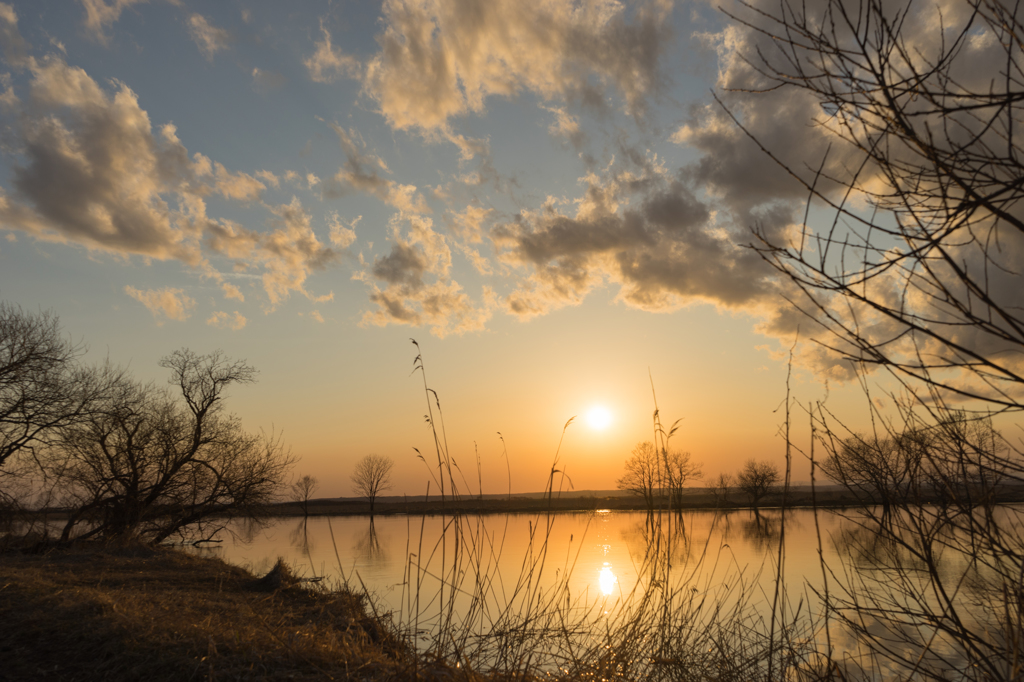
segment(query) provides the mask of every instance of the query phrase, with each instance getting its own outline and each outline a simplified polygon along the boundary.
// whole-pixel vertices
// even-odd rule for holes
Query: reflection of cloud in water
[[[600,590],[603,595],[607,596],[611,595],[617,582],[617,578],[613,573],[610,565],[606,561],[604,565],[600,570],[598,579]]]

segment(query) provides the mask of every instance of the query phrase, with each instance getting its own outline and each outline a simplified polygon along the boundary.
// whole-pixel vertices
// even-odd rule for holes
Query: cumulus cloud
[[[395,129],[416,129],[429,133],[449,133],[450,118],[483,110],[488,96],[512,96],[525,90],[547,100],[562,100],[585,97],[585,89],[604,86],[617,90],[629,111],[643,111],[645,97],[659,86],[658,60],[668,39],[666,19],[672,4],[667,0],[648,2],[628,9],[620,3],[604,0],[578,3],[567,0],[475,0],[466,4],[443,0],[388,0],[383,7],[385,31],[377,38],[382,50],[367,63],[363,82],[366,92],[377,101],[383,114]]]
[[[451,251],[445,237],[434,230],[432,221],[425,216],[411,215],[404,218],[396,217],[390,225],[392,247],[387,254],[377,258],[355,277],[370,286],[370,299],[377,307],[365,312],[361,321],[362,325],[406,324],[416,326],[429,326],[433,334],[440,337],[477,330],[485,326],[496,306],[496,295],[488,288],[484,288],[481,302],[475,302],[450,275],[452,260]]]
[[[120,18],[121,13],[126,9],[134,5],[143,3],[148,0],[114,0],[109,4],[104,0],[80,0],[86,12],[85,22],[85,28],[88,35],[98,42],[105,45],[109,43],[110,37],[106,31]]]
[[[178,260],[220,284],[226,296],[242,300],[240,290],[226,283],[211,263],[211,258],[232,258],[262,281],[270,310],[296,292],[314,298],[305,285],[310,274],[334,262],[336,253],[320,243],[312,228],[311,218],[296,200],[284,205],[263,204],[261,193],[278,178],[265,170],[254,174],[232,171],[200,153],[190,154],[170,123],[155,130],[134,92],[123,83],[113,82],[109,91],[97,84],[83,69],[67,64],[61,57],[51,55],[43,59],[27,58],[28,94],[24,101],[15,100],[16,112],[10,134],[20,153],[12,165],[10,185],[0,187],[0,229],[29,234],[37,239],[76,245],[122,258],[134,256],[162,260]],[[208,216],[204,197],[215,191],[229,201],[244,202],[266,212],[268,229],[256,230]]]
[[[240,330],[246,326],[247,320],[242,314],[237,311],[230,313],[223,311],[216,311],[206,320],[207,325],[219,328],[231,329],[235,331]]]
[[[524,319],[566,305],[578,304],[598,284],[611,283],[619,285],[619,300],[645,310],[668,311],[698,300],[733,309],[754,305],[771,291],[770,271],[756,254],[738,245],[742,236],[717,224],[709,207],[693,193],[692,187],[651,160],[643,170],[627,169],[609,170],[605,176],[590,174],[582,179],[584,193],[573,201],[551,199],[539,210],[523,210],[511,220],[497,224],[490,233],[503,263],[528,270],[528,275],[506,301],[508,311]]]
[[[323,83],[331,83],[342,77],[358,78],[361,72],[361,65],[357,59],[338,50],[332,44],[331,36],[327,29],[321,23],[322,40],[315,42],[316,50],[313,55],[303,62],[306,67],[312,80]]]
[[[157,321],[158,326],[167,320],[184,321],[189,317],[195,304],[194,300],[186,295],[182,289],[167,287],[159,289],[141,290],[125,285],[124,292],[147,307]]]
[[[272,222],[274,228],[268,232],[259,232],[247,229],[230,221],[206,221],[206,245],[211,251],[235,260],[241,268],[262,268],[261,280],[269,300],[268,310],[274,309],[295,291],[314,301],[330,300],[334,294],[317,296],[306,290],[305,283],[311,274],[324,268],[336,261],[338,253],[322,244],[311,227],[311,217],[294,196],[290,203],[270,207],[275,218]]]
[[[212,62],[215,54],[227,47],[231,40],[230,34],[227,30],[214,26],[202,15],[195,13],[188,18],[188,26],[189,32],[204,58]]]
[[[13,185],[18,195],[0,194],[0,224],[54,241],[72,241],[96,248],[163,259],[175,258],[190,264],[198,264],[199,256],[194,234],[177,220],[163,195],[187,183],[187,155],[170,126],[164,128],[159,136],[153,135],[148,115],[139,106],[135,92],[119,83],[113,96],[107,94],[80,68],[68,66],[62,59],[51,57],[31,64],[30,102],[36,115],[24,117],[19,132],[23,149],[22,164],[13,168]]]
[[[228,282],[221,282],[220,285],[226,299],[234,299],[244,303],[245,298],[240,289],[236,286]]]
[[[813,314],[805,317],[780,298],[761,301],[753,309],[763,318],[759,330],[771,336],[791,338],[799,324],[803,333],[856,356],[858,351],[841,337],[823,332],[815,320],[853,327],[889,357],[962,362],[951,354],[951,348],[926,334],[910,334],[907,325],[879,312],[878,305],[919,316],[918,322],[962,349],[1024,369],[1024,361],[1008,351],[1006,329],[998,329],[1001,323],[957,324],[962,314],[942,299],[948,293],[975,307],[973,296],[960,289],[959,275],[946,271],[939,257],[925,274],[902,261],[908,246],[897,239],[880,245],[877,233],[858,234],[858,220],[877,208],[880,215],[907,210],[908,206],[888,202],[892,192],[891,178],[863,152],[876,144],[881,127],[865,126],[801,88],[778,87],[759,64],[762,58],[791,71],[793,53],[784,54],[771,36],[780,34],[777,25],[764,32],[736,21],[705,39],[717,50],[719,69],[716,89],[722,104],[695,108],[687,121],[672,135],[672,140],[699,152],[699,160],[681,170],[679,177],[705,193],[715,208],[717,221],[725,225],[755,227],[775,245],[792,245],[799,236],[795,226],[820,166],[816,188],[831,201],[846,202],[846,216],[834,225],[830,219],[808,225],[807,249],[817,248],[816,236],[831,230],[845,248],[833,256],[835,272],[865,267],[865,260],[878,266],[877,274],[862,284],[862,303],[820,292],[815,307],[785,278],[775,280],[774,289]],[[1024,290],[1015,266],[1024,249],[1024,238],[1017,231],[998,228],[988,215],[974,214],[965,222],[954,216],[964,237],[947,242],[945,254],[967,273],[980,273],[977,285],[1004,310],[1019,310],[1024,303]],[[936,4],[914,6],[900,21],[901,49],[886,68],[909,74],[905,60],[915,61],[922,72],[930,72],[943,45],[935,35],[954,35],[973,17],[971,4],[941,1]],[[952,63],[950,81],[929,83],[933,91],[961,87],[966,93],[990,91],[991,65],[1006,57],[990,26],[974,16],[973,31]],[[909,99],[905,104],[916,114],[911,125],[920,126],[923,136],[945,143],[938,131],[956,130],[952,137],[965,140],[969,130],[978,135],[978,149],[1005,145],[997,126],[981,129],[988,114],[975,108],[961,118],[928,114],[926,98]],[[807,344],[800,359],[807,366],[833,378],[851,378],[853,366],[822,345]],[[801,5],[811,24],[835,27],[837,39],[855,50],[851,32],[839,16],[835,22],[821,21],[829,3],[817,1]],[[915,145],[888,138],[883,141],[886,157],[900,164],[932,166]],[[778,3],[757,1],[725,8],[760,26],[779,9]],[[947,220],[946,204],[938,200],[933,206],[917,201],[908,220],[925,229],[919,220]],[[815,68],[838,68],[832,56],[810,55],[800,76],[815,83]],[[858,115],[871,116],[866,107],[868,94],[858,94]],[[913,179],[918,190],[929,191],[928,174]],[[833,77],[831,83],[841,92],[847,81]],[[938,291],[936,281],[946,289],[938,299],[928,294]],[[805,252],[813,261],[826,256],[810,250]],[[874,245],[866,251],[859,248],[867,237]],[[776,159],[769,157],[750,137],[764,145]],[[851,193],[841,182],[854,182]],[[857,251],[853,261],[839,262]]]
[[[324,182],[323,191],[324,198],[338,198],[354,191],[370,194],[404,212],[411,213],[429,213],[430,209],[422,195],[415,186],[402,184],[381,175],[381,172],[391,174],[386,164],[379,156],[365,151],[365,144],[355,129],[347,130],[336,124],[332,124],[346,159],[344,164],[333,177]]]

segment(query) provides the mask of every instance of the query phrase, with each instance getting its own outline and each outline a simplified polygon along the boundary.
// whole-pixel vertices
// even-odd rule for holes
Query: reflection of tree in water
[[[248,517],[243,517],[231,529],[232,534],[240,541],[244,544],[249,544],[253,542],[258,534],[263,531],[267,524],[264,520],[258,518]]]
[[[366,562],[372,564],[382,564],[387,562],[387,555],[378,537],[373,519],[371,516],[366,533],[358,540],[354,546],[354,550],[359,557]]]
[[[308,532],[308,519],[302,518],[297,524],[289,533],[289,541],[292,547],[309,556],[315,548],[314,542],[312,541]]]
[[[776,546],[782,531],[783,513],[785,514],[786,534],[798,533],[804,525],[799,522],[793,510],[787,510],[786,512],[769,514],[764,512],[754,514],[740,523],[740,529],[744,539],[759,551],[765,551]]]
[[[621,536],[626,545],[632,559],[639,564],[650,558],[653,553],[669,551],[673,562],[682,563],[690,559],[693,551],[690,535],[686,531],[685,525],[676,518],[667,514],[663,516],[659,515],[632,524],[621,530]]]
[[[740,527],[743,538],[757,550],[764,551],[770,548],[777,541],[781,528],[781,518],[765,514],[754,514],[749,518],[742,521]]]

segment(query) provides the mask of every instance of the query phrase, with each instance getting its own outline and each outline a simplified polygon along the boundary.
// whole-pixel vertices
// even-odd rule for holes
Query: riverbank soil
[[[441,664],[426,665],[368,611],[363,599],[346,591],[331,591],[300,585],[282,563],[260,580],[240,568],[171,549],[132,546],[123,548],[79,548],[32,553],[0,552],[0,680],[351,680],[466,679],[466,670],[454,671]]]

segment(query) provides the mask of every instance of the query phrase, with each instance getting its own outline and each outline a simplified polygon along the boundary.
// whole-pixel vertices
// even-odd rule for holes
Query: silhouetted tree
[[[733,477],[727,473],[720,473],[718,477],[713,480],[709,488],[715,500],[717,506],[721,506],[728,501],[728,496],[733,486]]]
[[[931,487],[948,495],[944,505],[911,504],[887,524],[863,524],[901,551],[885,551],[887,591],[875,594],[848,584],[850,599],[837,599],[836,613],[873,655],[904,668],[892,675],[940,679],[948,674],[947,658],[920,654],[920,623],[933,623],[958,658],[957,669],[971,679],[1006,679],[1019,675],[1024,601],[1019,574],[1024,547],[1020,516],[986,498],[982,512],[966,481],[994,476],[1024,481],[1020,453],[992,448],[993,434],[965,435],[961,428],[982,416],[1024,411],[1024,272],[1024,156],[1019,129],[1024,110],[1024,5],[1003,0],[966,0],[936,5],[884,0],[740,1],[734,14],[754,44],[740,60],[751,67],[745,90],[781,93],[813,105],[813,119],[805,122],[821,140],[820,153],[782,168],[805,186],[809,202],[802,227],[777,232],[767,223],[754,227],[761,256],[781,274],[781,291],[827,332],[822,342],[857,369],[885,368],[907,390],[914,410],[904,409],[887,437],[912,429],[932,435],[921,465]],[[953,403],[973,411],[971,420],[949,419]],[[868,442],[869,450],[900,449],[883,441]],[[737,106],[735,120],[744,127],[744,112]],[[772,154],[773,139],[757,143]],[[827,439],[825,411],[817,410]],[[817,230],[805,220],[821,220]]]
[[[662,455],[663,477],[663,486],[669,496],[670,506],[681,513],[683,492],[687,483],[695,479],[699,479],[703,473],[701,464],[693,461],[690,452],[663,451]]]
[[[241,361],[232,362],[217,352],[202,356],[184,348],[162,359],[160,364],[171,371],[171,382],[181,397],[121,375],[84,421],[61,429],[59,439],[39,457],[45,475],[55,481],[64,502],[72,511],[62,531],[62,539],[98,537],[111,538],[138,538],[156,544],[174,535],[208,537],[222,526],[226,514],[253,514],[272,501],[293,461],[277,439],[245,433],[237,417],[223,412],[224,390],[232,384],[254,382],[256,370]]]
[[[658,455],[655,447],[649,440],[637,444],[634,448],[630,458],[626,460],[624,475],[616,481],[618,489],[632,493],[643,498],[648,511],[653,511],[655,504],[655,491],[658,484],[658,474],[659,468]]]
[[[57,429],[79,422],[91,409],[110,377],[102,371],[85,369],[77,363],[85,348],[64,337],[57,317],[49,312],[30,314],[4,301],[0,306],[0,468],[20,449],[45,444]]]
[[[929,446],[929,436],[922,431],[911,431],[894,436],[865,436],[855,435],[841,441],[837,450],[820,463],[820,468],[829,479],[853,492],[864,493],[883,506],[883,514],[888,515],[894,505],[905,503],[923,473],[922,464]]]
[[[775,486],[782,477],[777,466],[769,462],[749,459],[737,475],[737,487],[746,494],[755,511],[755,514],[759,514],[759,504],[764,497],[773,492]]]
[[[319,487],[319,483],[317,478],[309,475],[304,475],[295,481],[291,486],[291,496],[293,500],[301,503],[303,508],[304,516],[308,516],[308,503],[312,496]]]
[[[374,513],[375,500],[380,492],[391,488],[390,474],[394,464],[393,460],[387,457],[375,454],[368,454],[358,461],[351,477],[355,490],[363,496],[368,498],[370,505],[370,515]]]

